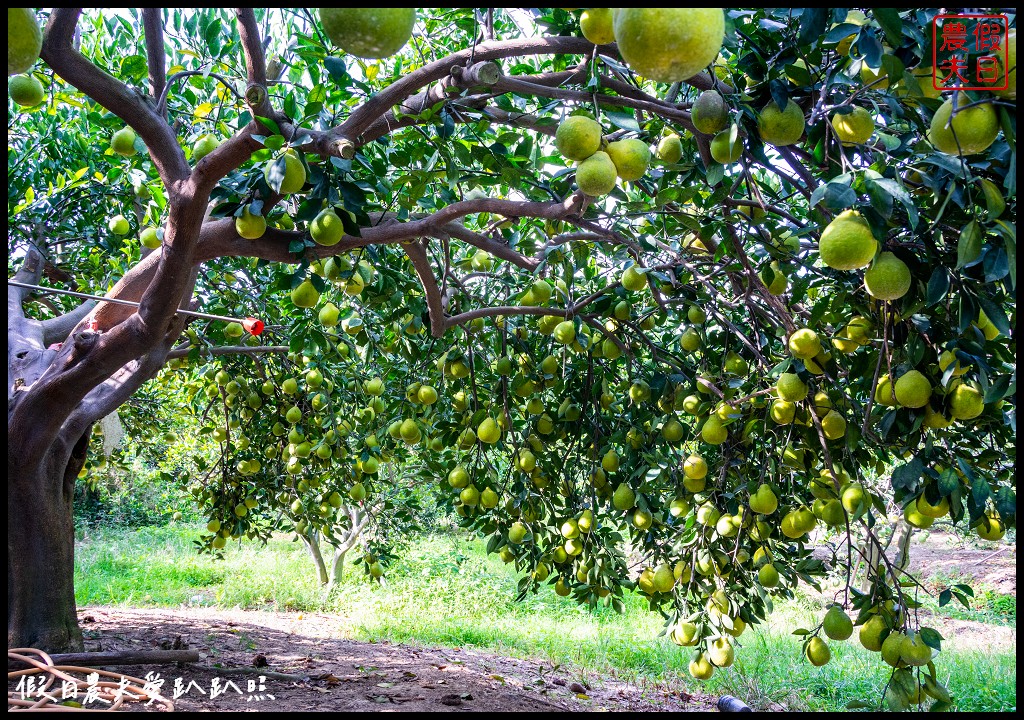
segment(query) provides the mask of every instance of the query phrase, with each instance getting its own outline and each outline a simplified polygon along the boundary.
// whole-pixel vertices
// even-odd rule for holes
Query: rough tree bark
[[[78,625],[74,592],[74,524],[72,508],[75,480],[85,461],[89,435],[88,429],[72,448],[54,447],[42,458],[24,462],[9,448],[8,497],[8,647],[78,649],[82,647],[82,635]],[[9,428],[9,438],[19,430]]]

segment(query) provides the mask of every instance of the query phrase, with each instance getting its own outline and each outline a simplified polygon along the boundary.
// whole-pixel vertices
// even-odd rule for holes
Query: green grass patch
[[[691,654],[659,636],[663,624],[639,595],[628,595],[622,615],[604,607],[591,611],[546,589],[515,603],[517,577],[513,569],[483,552],[482,544],[457,537],[429,537],[418,540],[388,569],[384,584],[370,583],[360,566],[349,566],[345,582],[328,598],[315,580],[312,563],[301,544],[277,538],[265,546],[230,544],[223,561],[197,555],[191,543],[198,529],[181,525],[131,531],[108,531],[85,538],[79,542],[76,587],[79,604],[179,606],[183,603],[270,610],[316,610],[337,613],[354,639],[473,647],[511,656],[541,658],[553,663],[571,664],[582,672],[609,673],[652,681],[675,681],[679,687],[696,687],[685,671]],[[793,629],[814,626],[822,611],[815,601],[800,597],[779,603],[768,625],[747,630],[734,668],[717,672],[703,687],[711,693],[738,695],[757,709],[779,703],[798,710],[842,710],[850,700],[877,700],[889,674],[879,657],[853,642],[831,643],[833,661],[819,670],[803,660]],[[936,663],[962,711],[1006,710],[1016,706],[1014,653],[958,646],[953,639]]]

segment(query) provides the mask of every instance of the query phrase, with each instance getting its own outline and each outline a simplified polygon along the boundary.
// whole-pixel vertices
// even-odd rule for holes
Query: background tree
[[[81,645],[74,609],[71,498],[93,427],[165,367],[185,374],[191,402],[222,454],[192,493],[211,513],[207,549],[282,529],[329,537],[344,525],[344,504],[386,495],[412,473],[438,490],[495,551],[524,571],[522,592],[547,585],[582,602],[614,604],[635,582],[664,616],[671,638],[696,650],[691,672],[701,678],[732,662],[734,640],[771,610],[771,597],[824,573],[807,535],[820,522],[847,535],[845,566],[865,559],[866,583],[836,596],[839,606],[805,636],[810,662],[828,662],[828,643],[861,626],[860,639],[893,665],[892,706],[944,696],[930,661],[942,638],[918,623],[914,581],[880,549],[876,522],[895,506],[918,528],[944,515],[992,540],[1015,524],[1014,448],[1015,94],[934,93],[923,82],[933,12],[620,10],[612,12],[422,10],[413,22],[403,11],[135,11],[113,14],[57,9],[45,20],[40,65],[10,93],[30,109],[9,116],[9,261],[15,282],[47,282],[141,303],[84,305],[9,286],[9,644],[61,649]],[[258,316],[268,329],[256,338],[235,324],[189,322],[177,310],[192,305],[217,315]],[[387,565],[385,546],[367,565]]]

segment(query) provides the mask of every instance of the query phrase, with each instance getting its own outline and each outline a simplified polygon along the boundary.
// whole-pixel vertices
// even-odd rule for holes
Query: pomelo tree
[[[831,538],[847,582],[820,626],[806,630],[806,657],[817,666],[859,625],[859,640],[894,667],[890,704],[948,700],[931,663],[942,638],[918,621],[921,588],[883,548],[886,517],[902,515],[910,531],[938,522],[994,541],[1015,524],[1015,92],[937,92],[928,86],[932,11],[749,10],[626,9],[580,15],[562,10],[288,10],[89,12],[58,8],[42,19],[40,63],[27,63],[34,83],[19,79],[9,129],[9,412],[9,644],[58,650],[81,646],[74,605],[72,489],[87,466],[91,429],[154,377],[177,384],[222,453],[192,481],[193,495],[211,515],[203,546],[217,553],[232,539],[265,537],[275,529],[339,539],[358,519],[349,510],[409,484],[429,484],[522,575],[523,593],[545,586],[585,603],[611,603],[637,586],[666,618],[666,633],[695,653],[690,672],[701,678],[731,663],[746,625],[764,620],[777,597],[830,571],[811,549]],[[79,301],[26,288],[43,283],[139,304]],[[178,313],[185,308],[265,323],[264,333]],[[387,567],[387,547],[364,558],[371,577]]]

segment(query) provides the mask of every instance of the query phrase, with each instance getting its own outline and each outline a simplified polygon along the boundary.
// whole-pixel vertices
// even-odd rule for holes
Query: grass
[[[924,596],[924,607],[934,614],[943,617],[980,622],[987,624],[1016,627],[1016,596],[1001,593],[984,583],[972,583],[970,576],[939,574],[925,580],[925,584],[933,589],[933,593],[937,593],[936,588],[943,588],[960,583],[971,585],[975,595],[968,608],[955,600],[940,608],[935,596]]]
[[[353,639],[405,642],[427,645],[470,646],[506,655],[539,658],[577,668],[582,673],[614,673],[629,678],[694,688],[686,670],[690,653],[659,636],[661,617],[648,611],[642,597],[631,595],[621,616],[604,607],[592,612],[546,590],[515,603],[517,575],[496,557],[484,554],[481,543],[452,537],[419,539],[388,571],[385,585],[369,584],[362,572],[350,567],[346,581],[327,599],[313,576],[311,562],[300,544],[277,538],[264,548],[251,544],[230,547],[224,562],[197,555],[191,543],[197,529],[180,526],[96,533],[79,541],[76,586],[78,603],[138,606],[208,605],[270,610],[320,610],[338,614]],[[734,668],[717,672],[703,687],[710,693],[737,695],[757,709],[779,702],[794,710],[841,710],[853,699],[877,699],[888,676],[887,667],[854,642],[832,643],[833,661],[822,669],[815,668],[801,658],[799,642],[791,630],[813,625],[823,610],[812,598],[799,597],[778,604],[769,624],[745,633]],[[1016,706],[1016,655],[1009,649],[987,652],[977,647],[959,646],[952,639],[936,664],[963,711],[1007,710]],[[1010,604],[1014,614],[999,613],[1002,622],[1015,626],[1015,599],[990,598],[991,607]]]

